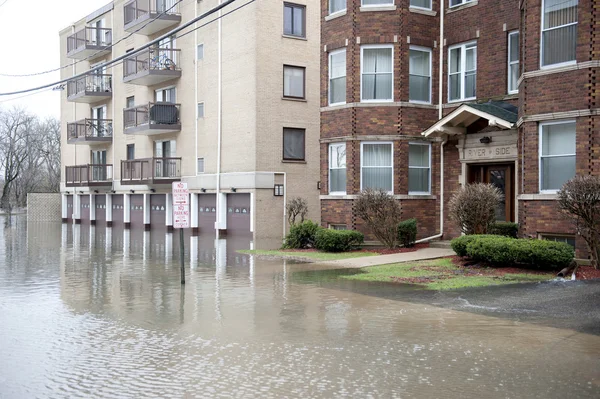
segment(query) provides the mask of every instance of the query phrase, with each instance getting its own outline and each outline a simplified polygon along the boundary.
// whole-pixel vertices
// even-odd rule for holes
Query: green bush
[[[568,266],[574,257],[574,250],[569,244],[544,240],[528,239],[516,239],[508,237],[494,236],[474,236],[469,240],[466,246],[466,255],[474,260],[487,262],[493,265],[513,265],[526,266],[541,269],[559,269]]]
[[[457,255],[462,257],[467,256],[467,245],[480,237],[495,237],[491,235],[464,235],[459,237],[452,240],[451,243],[451,247]]]
[[[359,248],[364,241],[364,235],[359,232],[350,230],[319,229],[316,233],[315,245],[317,249],[328,252],[344,252]]]
[[[405,247],[411,247],[415,244],[417,233],[417,220],[413,218],[414,219],[409,219],[399,223],[398,228],[398,240],[401,245]]]
[[[316,223],[308,220],[301,223],[292,225],[288,234],[285,238],[283,248],[290,249],[298,249],[315,248],[315,238],[317,231],[322,228]]]
[[[489,234],[496,235],[505,236],[515,238],[517,238],[518,234],[519,225],[517,223],[509,222],[494,222],[490,227]]]

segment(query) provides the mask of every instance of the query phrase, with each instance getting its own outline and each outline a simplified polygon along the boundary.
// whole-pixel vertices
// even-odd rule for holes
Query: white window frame
[[[561,28],[574,25],[578,25],[579,20],[576,22],[563,25],[551,28],[544,30],[545,18],[545,4],[546,0],[542,0],[541,7],[541,13],[540,36],[540,69],[548,69],[560,67],[570,65],[576,64],[576,59],[574,60],[553,64],[543,65],[543,53],[544,41],[543,36],[544,32]],[[579,10],[579,3],[578,5],[578,12]]]
[[[413,103],[430,104],[432,103],[432,77],[433,73],[432,68],[432,49],[426,47],[416,46],[410,46],[408,50],[414,50],[424,52],[429,52],[429,74],[430,72],[429,79],[429,100],[425,102],[417,100],[410,100],[410,84],[409,87],[409,102]],[[409,54],[409,80],[410,78],[410,52]]]
[[[431,195],[432,183],[432,148],[431,143],[417,142],[409,142],[409,146],[411,145],[428,146],[429,152],[428,157],[429,163],[428,167],[420,167],[410,166],[410,154],[409,157],[408,169],[428,169],[429,171],[428,188],[428,192],[415,192],[409,191],[409,195]],[[410,187],[410,181],[408,178],[409,184]]]
[[[432,0],[429,0],[429,7],[423,7],[410,4],[410,1],[409,4],[409,8],[424,10],[428,10],[431,11],[432,9]]]
[[[453,5],[452,2],[452,0],[449,0],[449,8],[451,8],[461,6],[467,3],[469,3],[475,1],[477,0],[457,0],[460,2],[458,3]]]
[[[458,102],[462,102],[476,99],[477,98],[476,94],[474,97],[465,97],[465,92],[466,60],[466,56],[467,46],[474,45],[475,51],[475,69],[476,73],[475,86],[475,93],[477,93],[477,78],[478,68],[477,41],[471,41],[469,42],[463,43],[451,46],[448,49],[448,62],[447,66],[448,70],[447,77],[447,98],[449,103]],[[461,90],[461,94],[460,98],[456,99],[450,99],[450,79],[451,73],[450,73],[451,51],[460,48],[461,54],[461,60],[460,71],[457,73],[460,74]]]
[[[174,93],[175,97],[175,101],[171,103],[176,105],[178,96],[177,95],[177,90],[176,85],[172,85],[164,87],[154,90],[154,97],[153,102],[158,102],[156,99],[157,93],[173,89],[175,89]],[[164,98],[162,102],[165,102]]]
[[[197,157],[196,172],[197,175],[200,175],[205,173],[205,158],[203,157]],[[202,160],[202,164],[203,168],[201,172],[200,169],[199,171],[198,164],[200,160]]]
[[[335,143],[330,143],[328,146],[328,185],[329,185],[328,189],[329,195],[346,195],[347,191],[346,190],[342,191],[331,191],[331,175],[332,165],[331,158],[332,160],[331,154],[331,150],[332,146],[343,145],[344,145],[346,152],[347,150],[347,143],[345,142],[337,142]],[[347,181],[347,151],[346,154],[346,168],[342,168],[346,170],[346,183]],[[341,168],[334,168],[337,169],[343,169]]]
[[[395,0],[380,0],[380,3],[376,4],[364,4],[364,0],[361,0],[361,7],[373,7],[390,6],[394,6],[395,4]]]
[[[507,93],[512,94],[518,93],[518,78],[520,75],[520,48],[519,51],[519,58],[515,61],[511,61],[510,58],[512,48],[511,47],[511,36],[516,35],[520,35],[519,31],[513,31],[508,33],[507,58],[507,78],[508,76],[507,83]],[[510,84],[511,82],[511,65],[518,65],[518,70],[517,68],[518,73],[517,82],[517,88],[511,90]],[[519,43],[516,45],[519,46]],[[519,42],[520,36],[518,41]]]
[[[365,143],[366,145],[373,144],[386,144],[390,145],[391,149],[391,167],[392,171],[391,175],[392,177],[391,186],[391,190],[387,193],[393,195],[394,189],[394,147],[393,142],[389,141],[367,141],[361,142],[360,153],[360,186],[361,192],[363,189],[363,171],[364,165],[363,167],[364,155],[363,157],[364,150],[363,150]]]
[[[576,124],[576,120],[562,120],[558,121],[555,121],[539,123],[538,128],[538,168],[539,172],[538,179],[539,192],[542,194],[556,194],[560,189],[542,189],[543,168],[542,161],[543,158],[554,158],[558,157],[575,156],[576,159],[576,153],[572,154],[565,154],[550,156],[546,156],[542,157],[543,144],[542,133],[544,126],[566,124],[571,123],[575,123],[575,137],[577,137]]]
[[[394,46],[390,44],[386,44],[382,45],[361,45],[360,60],[360,102],[367,103],[379,103],[394,102],[394,68],[395,67],[394,60]],[[391,90],[391,99],[383,99],[363,100],[363,68],[364,64],[363,59],[364,49],[376,49],[378,48],[388,48],[392,50],[391,55],[392,62],[391,75]]]
[[[344,0],[345,4],[345,7],[342,9],[332,12],[331,7],[331,0],[328,0],[328,15],[336,15],[341,14],[347,11],[347,0]]]
[[[205,60],[204,59],[204,43],[199,43],[197,46],[197,55],[196,53],[197,58],[195,58],[199,61]]]
[[[328,89],[328,102],[329,106],[333,106],[346,104],[346,95],[344,95],[344,102],[331,103],[331,82],[332,78],[331,73],[332,70],[331,65],[332,56],[339,54],[343,52],[345,55],[345,73],[344,77],[347,85],[347,57],[346,48],[343,48],[330,52],[328,57],[329,63]]]
[[[198,102],[197,105],[197,119],[201,119],[204,118],[205,114],[205,103],[203,102]],[[202,107],[202,115],[200,115],[200,107]]]

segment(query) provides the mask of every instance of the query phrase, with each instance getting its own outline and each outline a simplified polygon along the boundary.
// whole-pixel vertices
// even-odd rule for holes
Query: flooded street
[[[596,398],[600,396],[600,336],[535,324],[399,300],[388,286],[308,278],[313,265],[258,259],[235,252],[252,246],[248,238],[215,240],[214,236],[186,237],[186,288],[179,285],[178,234],[55,224],[28,224],[21,216],[9,229],[0,217],[0,398],[59,398],[82,397],[107,398],[259,397],[444,398]],[[377,295],[379,286],[387,295]]]

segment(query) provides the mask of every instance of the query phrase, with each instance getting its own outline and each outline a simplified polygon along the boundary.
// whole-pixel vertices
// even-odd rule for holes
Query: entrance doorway
[[[471,183],[479,182],[492,184],[499,189],[502,194],[502,199],[496,211],[496,220],[501,221],[514,222],[515,218],[515,197],[514,164],[471,164],[468,169],[468,182]]]

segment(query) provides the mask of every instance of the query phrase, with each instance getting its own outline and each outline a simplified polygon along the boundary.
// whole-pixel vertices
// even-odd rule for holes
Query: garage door
[[[96,222],[102,222],[103,225],[106,220],[106,196],[104,195],[95,195]]]
[[[80,218],[82,223],[89,223],[90,219],[90,196],[88,195],[81,195],[80,198]]]
[[[150,217],[151,227],[154,229],[166,228],[166,194],[152,194],[150,197],[150,206],[151,208],[150,213]]]
[[[227,194],[227,234],[250,234],[250,193],[245,194]]]
[[[73,211],[73,195],[67,195],[67,220],[68,222],[72,222],[73,218],[72,219]]]
[[[216,194],[199,194],[198,203],[199,210],[198,215],[198,224],[200,233],[214,231],[215,227],[214,227],[216,220]]]
[[[130,219],[131,227],[143,227],[143,202],[144,196],[140,194],[134,194],[130,196]]]
[[[112,195],[112,220],[114,225],[122,226],[124,221],[124,197],[120,193],[116,195]]]

